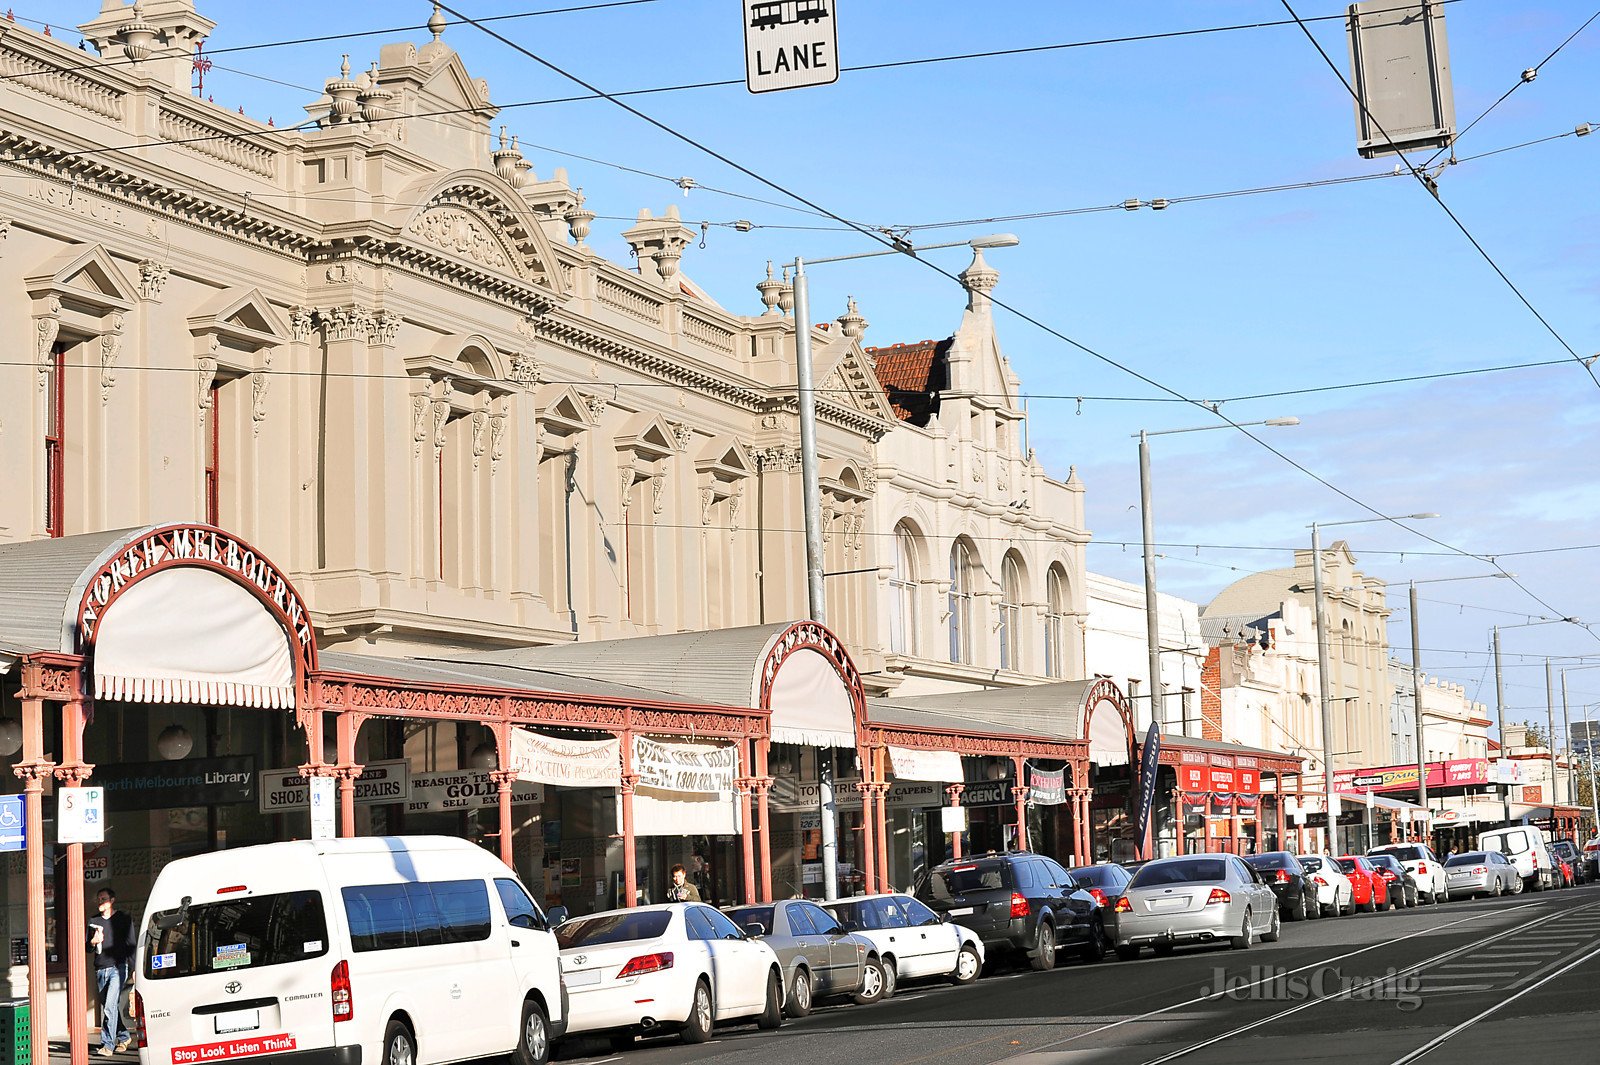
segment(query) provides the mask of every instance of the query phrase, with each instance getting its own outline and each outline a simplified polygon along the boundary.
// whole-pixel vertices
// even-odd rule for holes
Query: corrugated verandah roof
[[[69,634],[63,629],[67,606],[81,577],[118,543],[131,537],[138,529],[124,529],[0,544],[0,651],[16,654],[73,651]]]

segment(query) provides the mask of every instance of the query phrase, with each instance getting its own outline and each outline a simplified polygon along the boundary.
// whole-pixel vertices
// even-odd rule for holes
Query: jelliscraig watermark
[[[1214,967],[1211,982],[1202,987],[1200,994],[1205,999],[1228,999],[1236,1001],[1272,1001],[1295,1002],[1316,999],[1346,999],[1358,1001],[1391,1002],[1401,1011],[1412,1012],[1422,1008],[1421,979],[1417,973],[1400,973],[1392,967],[1379,976],[1346,976],[1337,966],[1323,966],[1292,972],[1286,968],[1253,964],[1247,972],[1230,975],[1225,968]]]

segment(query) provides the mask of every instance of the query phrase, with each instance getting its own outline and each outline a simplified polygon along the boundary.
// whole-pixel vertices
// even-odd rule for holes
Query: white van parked
[[[1557,873],[1547,845],[1548,838],[1542,829],[1531,825],[1521,825],[1487,831],[1479,835],[1478,850],[1502,853],[1515,866],[1527,889],[1535,891],[1558,886]]]
[[[165,865],[151,890],[135,959],[141,1065],[194,1065],[250,1057],[287,1065],[427,1065],[511,1053],[517,1065],[544,1065],[567,1020],[557,945],[545,918],[514,873],[493,855],[461,839],[422,836],[357,838],[276,843],[192,856]]]

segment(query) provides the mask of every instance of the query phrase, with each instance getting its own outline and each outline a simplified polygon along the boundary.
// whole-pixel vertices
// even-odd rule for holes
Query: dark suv
[[[1079,950],[1086,961],[1100,961],[1108,946],[1101,910],[1091,893],[1082,889],[1059,863],[1040,855],[1024,852],[1009,852],[944,863],[932,870],[916,891],[916,897],[947,919],[970,929],[980,937],[989,953],[1010,951],[1024,954],[1036,970],[1053,969],[1058,947],[1069,946]]]

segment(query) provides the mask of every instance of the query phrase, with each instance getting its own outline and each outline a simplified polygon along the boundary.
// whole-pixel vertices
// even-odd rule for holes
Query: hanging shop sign
[[[664,742],[636,735],[632,745],[633,769],[638,776],[638,785],[668,791],[717,795],[731,797],[738,768],[738,748],[732,745],[720,746],[700,744]]]
[[[1203,822],[1207,812],[1207,804],[1208,796],[1203,793],[1185,793],[1181,799],[1181,806],[1187,827],[1199,827]]]
[[[961,806],[966,807],[978,807],[1004,805],[1012,802],[1011,789],[1013,783],[1009,780],[971,782],[966,784],[961,799]]]
[[[1210,769],[1207,765],[1186,763],[1177,766],[1178,782],[1178,789],[1183,792],[1199,794],[1211,790],[1211,774]]]
[[[439,812],[476,809],[498,805],[499,786],[486,771],[460,770],[410,774],[407,813]],[[542,784],[520,781],[513,782],[511,800],[519,803],[544,801],[544,790]]]
[[[241,756],[152,762],[101,764],[96,767],[93,779],[110,797],[111,806],[119,811],[163,809],[249,802],[256,798],[256,759],[252,756]]]
[[[907,780],[959,783],[965,779],[960,754],[951,750],[921,750],[889,745],[887,748],[895,776],[900,779]]]
[[[404,759],[366,763],[363,767],[361,775],[354,780],[353,798],[356,804],[370,805],[403,802],[409,798],[409,779],[408,764]],[[310,784],[297,768],[282,768],[261,771],[258,798],[258,809],[263,814],[296,812],[309,809]]]
[[[621,783],[621,741],[615,738],[593,741],[539,734],[526,729],[516,728],[510,734],[510,764],[520,780],[566,787],[617,788]]]
[[[1029,800],[1032,805],[1040,806],[1064,804],[1066,800],[1065,791],[1065,769],[1051,770],[1041,770],[1030,766],[1028,772]]]

